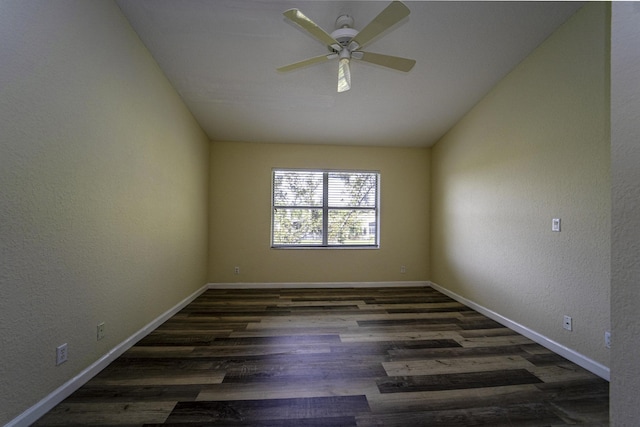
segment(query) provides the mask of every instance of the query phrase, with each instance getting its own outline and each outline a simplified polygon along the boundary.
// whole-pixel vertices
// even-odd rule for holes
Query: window
[[[273,171],[272,198],[272,248],[319,247],[324,248],[363,247],[378,248],[379,241],[379,172],[350,171],[294,170],[276,169]]]

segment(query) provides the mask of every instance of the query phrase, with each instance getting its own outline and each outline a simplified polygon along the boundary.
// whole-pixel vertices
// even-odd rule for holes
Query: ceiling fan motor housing
[[[348,15],[342,15],[337,18],[336,23],[336,30],[331,33],[331,37],[338,41],[343,48],[347,46],[352,39],[358,34],[358,30],[352,28],[353,23],[354,21],[352,17]]]
[[[342,28],[338,29],[331,33],[331,35],[335,40],[339,42],[341,46],[346,48],[351,40],[358,34],[358,31],[352,28]]]

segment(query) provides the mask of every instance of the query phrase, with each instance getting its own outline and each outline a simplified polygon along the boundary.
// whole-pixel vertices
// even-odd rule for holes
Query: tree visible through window
[[[272,247],[378,247],[379,189],[379,172],[345,171],[289,170],[278,169],[273,171],[272,226]]]

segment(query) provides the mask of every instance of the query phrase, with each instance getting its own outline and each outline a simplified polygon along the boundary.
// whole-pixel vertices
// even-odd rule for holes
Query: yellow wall
[[[507,76],[433,148],[431,278],[435,283],[523,325],[608,367],[610,355],[604,345],[604,331],[609,329],[610,249],[610,169],[608,41],[608,5],[590,2]],[[574,329],[571,333],[562,328],[563,315],[573,316]],[[562,232],[551,232],[551,222],[554,217],[562,218]]]
[[[214,142],[211,150],[210,237],[210,260],[209,281],[216,283],[247,282],[254,283],[305,282],[352,282],[419,281],[428,279],[429,168],[430,164],[430,149],[318,146],[283,144],[228,143]],[[271,172],[273,167],[379,170],[381,176],[380,250],[360,250],[354,249],[332,250],[321,249],[287,250],[270,248],[271,212]],[[234,266],[240,266],[240,275],[234,275]],[[399,273],[402,264],[408,269],[405,274]]]
[[[155,318],[204,285],[207,279],[209,141],[112,1],[59,0],[52,2],[1,1],[0,11],[0,425],[4,425],[70,379]],[[55,347],[67,342],[69,361],[55,367]],[[96,342],[96,324],[105,322],[106,338]]]

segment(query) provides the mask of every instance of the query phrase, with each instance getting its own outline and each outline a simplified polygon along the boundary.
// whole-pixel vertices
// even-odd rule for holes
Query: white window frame
[[[271,231],[270,235],[271,243],[271,248],[276,249],[380,249],[380,173],[381,172],[369,170],[325,169],[304,169],[282,168],[273,168],[271,175]],[[351,207],[329,206],[328,187],[328,178],[330,173],[341,173],[356,174],[361,173],[374,174],[376,178],[375,197],[375,207]],[[277,172],[291,172],[323,173],[322,194],[322,205],[313,206],[283,205],[275,205],[275,177]],[[295,209],[322,210],[322,243],[275,243],[276,221],[276,213],[277,209]],[[328,219],[330,211],[344,210],[345,209],[368,211],[373,211],[375,216],[375,241],[370,244],[332,244],[328,242]],[[366,226],[371,228],[371,223]]]

